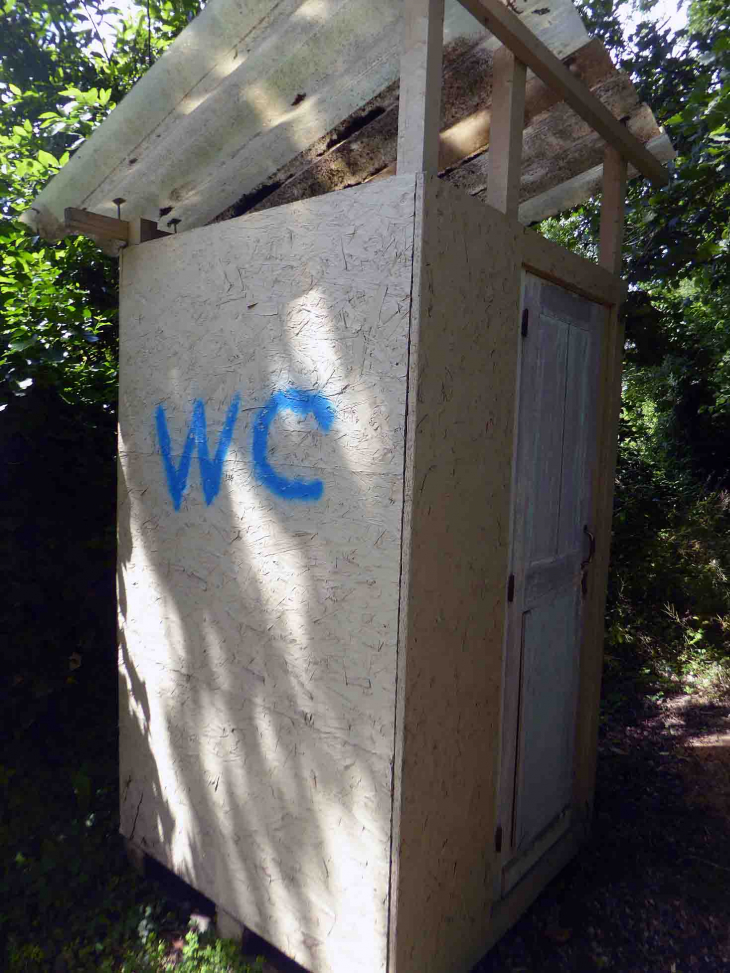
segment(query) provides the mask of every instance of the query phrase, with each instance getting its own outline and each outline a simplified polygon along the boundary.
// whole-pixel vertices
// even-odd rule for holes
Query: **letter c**
[[[275,471],[268,460],[268,440],[270,428],[274,419],[279,412],[287,410],[303,415],[312,414],[320,428],[325,432],[329,431],[335,418],[335,412],[329,401],[322,393],[295,389],[274,392],[266,405],[258,411],[254,422],[252,451],[255,477],[263,485],[276,495],[289,500],[317,501],[322,497],[324,490],[324,483],[320,480],[309,481],[286,478]]]

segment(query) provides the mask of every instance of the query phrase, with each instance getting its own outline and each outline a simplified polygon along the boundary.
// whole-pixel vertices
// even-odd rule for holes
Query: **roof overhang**
[[[353,185],[392,173],[396,155],[402,0],[250,0],[212,0],[48,184],[23,218],[49,240],[68,234],[64,213],[68,206],[109,217],[117,216],[116,199],[123,199],[122,218],[140,217],[184,230],[224,218]],[[485,191],[489,140],[492,56],[501,43],[456,0],[446,0],[439,169],[444,177],[476,196]],[[528,223],[583,201],[600,181],[603,144],[601,137],[534,74],[528,74],[519,217]],[[629,77],[616,70],[599,41],[590,41],[571,0],[518,0],[510,5],[522,26],[530,30],[660,162],[675,154],[647,106],[641,105]]]

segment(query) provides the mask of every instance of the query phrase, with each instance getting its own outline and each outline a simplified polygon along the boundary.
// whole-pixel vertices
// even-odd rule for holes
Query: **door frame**
[[[498,928],[501,916],[511,915],[513,900],[531,901],[546,881],[544,874],[555,874],[575,852],[585,836],[592,812],[603,648],[604,613],[609,554],[617,429],[620,404],[623,330],[618,311],[627,289],[621,278],[592,263],[526,229],[523,244],[521,304],[515,334],[518,345],[515,382],[514,444],[518,444],[523,344],[520,326],[526,300],[525,276],[527,272],[603,306],[606,312],[599,354],[597,428],[591,509],[591,520],[595,527],[597,547],[588,594],[584,603],[580,643],[574,755],[573,795],[570,807],[516,857],[511,854],[510,811],[518,756],[516,734],[513,744],[505,740],[504,729],[509,719],[515,722],[518,698],[509,695],[510,679],[519,678],[519,659],[507,652],[517,606],[505,596],[505,617],[502,665],[502,703],[499,724],[499,764],[496,797],[495,865],[493,872],[493,918]],[[512,502],[509,528],[510,570],[514,557],[514,512],[516,503],[518,448],[513,449],[511,477]],[[511,766],[513,778],[505,792],[505,773]]]

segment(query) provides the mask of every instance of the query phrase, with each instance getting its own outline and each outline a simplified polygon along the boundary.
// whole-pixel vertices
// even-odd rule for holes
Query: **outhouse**
[[[121,832],[216,902],[223,925],[245,924],[314,973],[466,973],[576,851],[590,826],[622,350],[620,258],[626,167],[662,185],[671,148],[631,85],[586,33],[568,0],[503,5],[497,0],[321,0],[213,0],[41,194],[26,218],[49,237],[82,231],[120,250],[119,617]],[[594,263],[550,242],[525,225],[582,200],[603,182],[600,252]]]

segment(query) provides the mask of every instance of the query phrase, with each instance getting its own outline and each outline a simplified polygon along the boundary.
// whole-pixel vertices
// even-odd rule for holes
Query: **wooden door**
[[[509,583],[500,816],[502,822],[504,875],[501,890],[505,893],[568,826],[573,786],[576,715],[583,604],[590,578],[592,488],[596,453],[599,359],[605,308],[527,273],[524,280],[522,323],[523,335],[513,516],[513,548]]]

